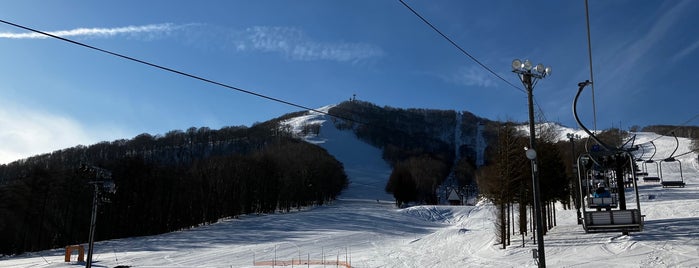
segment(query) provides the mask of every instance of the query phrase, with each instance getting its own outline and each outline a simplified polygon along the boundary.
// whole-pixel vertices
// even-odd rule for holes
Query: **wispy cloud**
[[[672,57],[672,61],[675,62],[676,62],[682,59],[690,54],[699,48],[699,40],[698,40],[693,43],[680,51]]]
[[[290,59],[305,61],[324,60],[354,63],[382,56],[384,52],[380,47],[371,44],[355,42],[321,42],[310,39],[301,29],[290,27],[278,27],[258,26],[248,28],[242,31],[226,29],[210,25],[194,23],[179,25],[168,23],[106,28],[80,28],[56,31],[44,31],[49,34],[67,38],[75,37],[90,38],[108,38],[122,36],[145,38],[151,39],[166,36],[178,36],[185,42],[202,47],[208,47],[212,44],[221,44],[220,39],[229,37],[236,51],[257,51],[278,53]],[[42,39],[49,38],[49,36],[33,32],[0,32],[0,38],[11,39]]]
[[[670,3],[675,3],[675,5],[669,8],[658,17],[653,19],[653,24],[640,39],[634,40],[627,46],[619,47],[619,51],[615,52],[616,56],[613,59],[611,66],[618,66],[611,73],[610,77],[616,78],[629,76],[633,73],[646,72],[651,70],[652,65],[646,64],[639,64],[644,60],[648,60],[648,55],[652,55],[652,51],[656,49],[658,45],[663,45],[669,31],[674,29],[677,23],[686,13],[689,9],[687,7],[692,1],[682,1],[678,2],[667,2]]]
[[[496,85],[495,81],[493,81],[489,73],[483,69],[475,66],[465,67],[460,68],[451,74],[445,75],[440,75],[441,79],[449,83],[465,86],[492,87]]]
[[[100,37],[104,38],[122,35],[160,34],[168,33],[183,27],[168,23],[162,24],[153,24],[138,26],[131,26],[111,28],[80,28],[68,30],[52,31],[46,31],[47,33],[62,37]],[[0,32],[0,38],[15,39],[40,39],[49,38],[48,36],[33,32],[14,33],[12,32]]]
[[[369,59],[382,56],[384,53],[382,49],[374,45],[363,43],[333,42],[320,42],[310,39],[304,32],[299,29],[290,27],[275,27],[257,26],[246,29],[240,39],[234,41],[237,51],[258,51],[279,53],[293,60],[311,61],[316,60],[326,60],[342,62],[358,62]]]

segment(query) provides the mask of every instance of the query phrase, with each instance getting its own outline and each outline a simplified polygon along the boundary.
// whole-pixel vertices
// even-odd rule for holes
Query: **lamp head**
[[[546,72],[544,65],[542,64],[537,64],[534,69],[537,73],[544,75],[545,75],[545,70]]]
[[[518,70],[522,69],[522,63],[519,59],[515,59],[514,61],[513,59],[512,65],[512,69],[514,70]]]
[[[536,151],[533,149],[527,149],[525,153],[527,158],[531,160],[532,160],[536,159],[537,155]]]

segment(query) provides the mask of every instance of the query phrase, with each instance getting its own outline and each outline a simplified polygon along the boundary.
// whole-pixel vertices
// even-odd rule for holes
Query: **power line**
[[[526,91],[508,81],[481,62],[477,59],[456,43],[450,38],[438,29],[431,23],[406,3],[402,0],[397,0],[400,2],[407,8],[415,15],[436,32],[460,51],[467,56],[476,63],[492,74],[511,86],[516,89],[526,94]]]
[[[159,69],[198,80],[247,94],[299,108],[311,111],[345,120],[351,121],[356,123],[365,124],[353,119],[331,114],[330,113],[315,109],[278,98],[272,97],[219,82],[181,71],[128,56],[100,48],[76,41],[38,30],[4,20],[0,20],[0,22],[9,25],[29,31],[67,42],[104,53],[131,61],[139,63]]]
[[[537,98],[536,100],[535,96],[533,100],[538,109],[538,111],[544,122],[549,122],[544,113],[541,107],[538,103]]]
[[[28,27],[3,20],[0,20],[0,23],[7,24],[19,28],[40,34],[67,42],[114,56],[146,65],[155,68],[191,78],[247,94],[288,105],[310,111],[340,119],[355,123],[377,128],[388,129],[386,126],[372,123],[363,122],[357,119],[352,118],[315,109],[288,101],[236,87],[188,73],[146,61],[89,45],[63,37],[58,36],[38,30]],[[403,133],[407,135],[405,131],[394,129],[390,129],[391,131]]]
[[[519,90],[523,93],[527,94],[527,92],[521,88],[511,83],[495,72],[472,55],[455,42],[449,37],[441,31],[415,10],[402,0],[399,0],[402,4],[421,20],[461,52],[483,68],[495,76],[515,89]],[[547,120],[540,105],[535,101],[535,105],[537,106],[540,113],[545,121]]]

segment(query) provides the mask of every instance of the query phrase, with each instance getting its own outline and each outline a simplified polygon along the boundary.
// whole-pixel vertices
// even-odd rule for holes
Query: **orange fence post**
[[[66,246],[65,253],[65,259],[64,257],[65,262],[70,262],[70,258],[73,250],[78,250],[78,261],[80,262],[84,262],[84,246],[82,245],[69,245],[71,246]]]
[[[65,262],[70,262],[70,258],[72,249],[71,246],[66,246],[65,251]]]

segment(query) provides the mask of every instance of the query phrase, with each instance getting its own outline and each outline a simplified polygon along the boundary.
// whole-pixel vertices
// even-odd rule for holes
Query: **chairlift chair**
[[[580,205],[583,211],[582,222],[585,233],[610,232],[621,232],[627,236],[630,232],[639,232],[643,230],[643,214],[641,216],[640,201],[635,173],[633,169],[633,165],[636,159],[631,154],[628,149],[610,147],[601,141],[582,124],[577,114],[577,101],[585,86],[589,85],[592,82],[586,81],[578,84],[579,88],[577,93],[573,102],[573,114],[578,124],[603,150],[594,151],[583,154],[578,157],[578,176],[581,196],[586,197],[580,199],[580,202],[587,202],[587,205]],[[613,174],[618,185],[618,203],[617,207],[602,211],[592,210],[588,210],[591,204],[598,200],[587,198],[589,195],[588,178],[588,174],[593,173],[593,170],[603,173]],[[632,177],[633,187],[635,198],[636,208],[632,209],[627,209],[626,194],[623,183],[625,170],[629,170]],[[599,200],[603,202],[606,200]]]
[[[673,157],[679,146],[679,141],[673,131],[672,134],[676,141],[676,147],[669,157],[661,161],[659,167],[660,177],[663,178],[662,173],[662,163],[670,163],[677,162],[679,166],[680,176],[679,180],[675,179],[671,180],[663,179],[661,180],[661,184],[663,188],[670,187],[681,187],[681,188],[685,187],[685,183],[683,180],[683,174],[681,161],[680,161]]]
[[[642,165],[643,165],[643,168],[646,173],[646,176],[642,178],[644,182],[660,182],[662,177],[662,176],[659,170],[660,170],[659,164],[655,161],[653,159],[657,151],[657,148],[653,142],[654,141],[650,141],[650,143],[653,147],[653,153],[649,158],[649,159],[644,161]],[[656,172],[657,176],[648,176],[649,173],[647,168],[647,164],[655,164],[656,168]]]
[[[594,168],[603,169],[609,169],[609,167],[593,167],[585,162],[593,160],[591,155],[581,155],[578,159],[580,186],[581,196],[584,196],[583,201],[585,203],[582,207],[583,211],[583,227],[586,233],[609,232],[640,232],[643,228],[643,218],[640,211],[640,205],[636,197],[637,203],[635,209],[625,209],[625,201],[624,208],[620,207],[620,201],[619,192],[612,193],[610,197],[593,197],[591,188],[589,184],[594,181],[589,176]],[[632,172],[632,187],[638,196],[638,190],[635,177]],[[629,153],[629,165],[634,161]],[[609,176],[605,176],[606,181],[610,181]],[[624,174],[614,174],[618,176]],[[612,184],[606,184],[611,186]]]
[[[642,162],[640,163],[642,164],[646,161],[642,159],[645,154],[645,147],[641,145],[637,145],[637,147],[640,147],[641,151],[641,155],[634,161],[638,162]],[[639,165],[635,164],[634,163],[634,167],[636,167],[635,174],[637,176],[648,176],[648,173],[644,166],[643,170],[641,171],[637,169]]]

